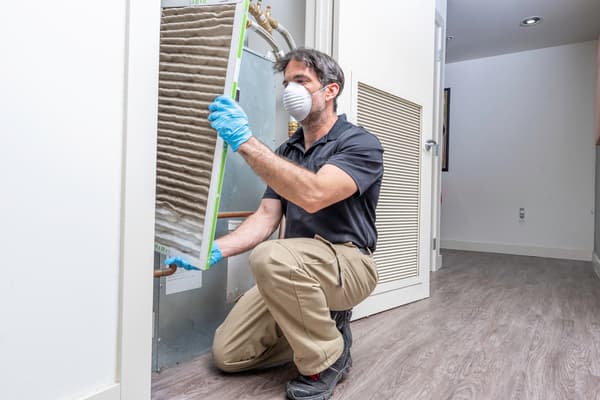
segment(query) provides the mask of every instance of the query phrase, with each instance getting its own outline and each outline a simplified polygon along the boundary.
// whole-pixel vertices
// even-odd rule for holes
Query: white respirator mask
[[[325,86],[311,94],[304,86],[295,82],[289,82],[284,90],[282,100],[284,109],[295,119],[300,122],[304,120],[310,113],[312,106],[312,95],[327,88]]]

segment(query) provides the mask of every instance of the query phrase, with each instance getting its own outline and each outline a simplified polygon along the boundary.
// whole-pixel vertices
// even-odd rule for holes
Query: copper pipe
[[[251,1],[249,5],[249,12],[255,19],[258,24],[269,33],[273,32],[272,31],[272,26],[263,14],[261,8],[262,0],[257,0],[257,3],[255,4]]]
[[[218,219],[239,218],[246,218],[253,214],[255,212],[249,211],[236,211],[232,212],[220,212],[216,215]]]
[[[300,126],[298,122],[297,121],[290,118],[289,122],[288,123],[288,137],[294,136],[293,135],[299,127]]]
[[[272,6],[268,5],[264,14],[265,18],[270,25],[273,29],[277,29],[278,27],[278,21],[271,16],[271,7]]]
[[[168,268],[169,269],[162,269],[154,270],[154,278],[157,278],[164,277],[172,275],[176,272],[177,268],[177,264],[170,264]]]
[[[271,12],[271,7],[269,4],[266,8],[264,15],[265,20],[268,22],[271,27],[281,34],[289,48],[290,51],[296,48],[296,44],[293,38],[288,30],[281,24],[277,20],[272,17]]]

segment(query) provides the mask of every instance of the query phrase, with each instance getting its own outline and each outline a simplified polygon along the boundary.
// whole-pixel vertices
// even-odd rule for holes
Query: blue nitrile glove
[[[249,127],[247,115],[239,105],[231,99],[225,96],[218,96],[209,106],[210,113],[208,117],[212,127],[216,130],[221,138],[231,147],[234,152],[238,150],[239,146],[247,141],[252,137],[252,133]]]
[[[176,264],[178,268],[183,268],[186,270],[201,270],[186,261],[182,258],[178,256],[176,257],[172,257],[165,260],[165,265],[167,265]]]
[[[223,256],[221,251],[219,247],[216,242],[213,242],[210,257],[210,266],[211,266],[217,263],[222,260]]]

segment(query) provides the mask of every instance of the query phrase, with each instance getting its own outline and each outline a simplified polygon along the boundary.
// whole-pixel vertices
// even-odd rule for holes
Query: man
[[[237,230],[214,241],[211,263],[251,249],[250,263],[257,285],[242,296],[216,333],[213,346],[214,361],[222,371],[235,372],[269,367],[293,361],[301,374],[286,385],[289,399],[328,399],[339,380],[347,375],[352,363],[350,352],[352,338],[349,323],[352,308],[368,296],[376,286],[377,274],[372,256],[376,243],[375,212],[383,174],[383,149],[376,137],[336,114],[337,98],[344,87],[344,75],[336,61],[322,52],[300,48],[292,51],[275,64],[275,70],[284,73],[284,107],[301,123],[301,128],[274,152],[252,136],[245,113],[235,102],[225,97],[218,97],[209,107],[209,120],[218,133],[268,185],[259,207]],[[282,215],[286,216],[285,239],[266,241],[279,225]]]

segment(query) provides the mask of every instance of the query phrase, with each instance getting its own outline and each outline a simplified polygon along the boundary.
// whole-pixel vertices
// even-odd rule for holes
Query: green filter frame
[[[205,270],[210,269],[210,256],[215,233],[223,181],[227,152],[227,145],[215,132],[216,140],[213,157],[212,168],[202,231],[195,233],[202,237],[198,254],[192,254],[188,251],[184,251],[172,242],[168,245],[161,242],[157,232],[155,238],[155,250],[169,257],[180,256],[188,262]],[[249,0],[226,1],[212,0],[163,0],[162,8],[218,6],[235,4],[235,12],[227,65],[223,95],[229,96],[234,100],[236,96],[243,46],[245,34]]]

